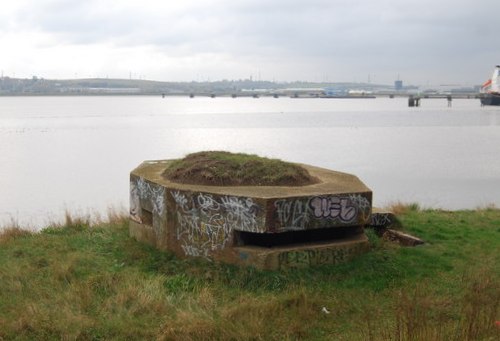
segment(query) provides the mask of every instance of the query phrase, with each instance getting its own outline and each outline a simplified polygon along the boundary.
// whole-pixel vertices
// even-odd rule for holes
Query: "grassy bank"
[[[496,340],[500,335],[496,321],[500,320],[500,209],[449,212],[433,210],[420,210],[414,205],[399,207],[399,214],[406,231],[427,241],[426,245],[414,248],[403,248],[381,240],[369,232],[373,251],[348,264],[284,272],[266,272],[206,262],[201,260],[181,260],[138,243],[128,237],[126,220],[115,216],[110,222],[92,226],[85,220],[68,217],[65,226],[53,226],[35,234],[13,228],[4,230],[0,235],[0,340],[282,340]]]

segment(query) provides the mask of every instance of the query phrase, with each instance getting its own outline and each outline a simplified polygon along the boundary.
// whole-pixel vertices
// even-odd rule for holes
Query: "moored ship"
[[[481,105],[500,105],[500,65],[497,65],[494,70],[492,77],[481,86],[480,94]]]

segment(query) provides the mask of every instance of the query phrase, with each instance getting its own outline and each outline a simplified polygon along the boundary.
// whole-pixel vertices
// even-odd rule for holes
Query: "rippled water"
[[[75,212],[105,211],[108,206],[128,206],[129,172],[144,160],[182,157],[186,153],[202,150],[225,150],[245,152],[310,164],[355,174],[374,191],[374,205],[382,206],[395,201],[418,202],[423,206],[450,209],[473,208],[490,204],[500,205],[500,107],[481,107],[478,100],[453,100],[453,106],[449,109],[445,99],[424,99],[420,108],[408,108],[406,99],[377,98],[373,99],[209,98],[118,96],[104,97],[0,97],[0,227],[13,219],[23,225],[42,226],[50,220],[57,220],[65,209]]]

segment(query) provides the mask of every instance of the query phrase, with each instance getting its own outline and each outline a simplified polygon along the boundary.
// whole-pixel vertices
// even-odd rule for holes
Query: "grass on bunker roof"
[[[500,210],[494,208],[466,211],[420,210],[417,205],[398,206],[399,217],[406,231],[424,239],[427,243],[421,247],[405,248],[383,241],[368,230],[372,251],[349,263],[306,269],[282,271],[261,271],[250,268],[242,268],[195,259],[182,260],[137,242],[128,236],[127,217],[116,217],[110,221],[93,225],[90,220],[67,215],[66,224],[50,226],[40,232],[24,231],[13,225],[0,234],[0,340],[125,340],[433,340],[497,340],[499,333],[500,268]]]
[[[225,186],[301,186],[316,183],[317,179],[311,176],[306,169],[296,164],[279,160],[262,157],[255,155],[239,153],[232,153],[224,151],[205,151],[190,154],[183,158],[173,161],[163,173],[164,177],[174,182],[190,184]]]

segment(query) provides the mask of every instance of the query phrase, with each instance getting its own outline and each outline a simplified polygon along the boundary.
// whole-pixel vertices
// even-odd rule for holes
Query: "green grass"
[[[115,217],[112,223],[91,224],[89,220],[67,217],[65,226],[49,227],[38,233],[30,233],[14,227],[0,234],[0,340],[498,340],[500,329],[494,325],[500,318],[500,209],[449,212],[406,207],[399,215],[405,230],[425,240],[426,245],[414,248],[403,248],[379,239],[369,231],[372,251],[347,264],[281,272],[257,270],[207,262],[197,259],[181,260],[169,253],[161,252],[136,242],[128,237],[126,220]],[[321,312],[324,306],[330,313]]]

